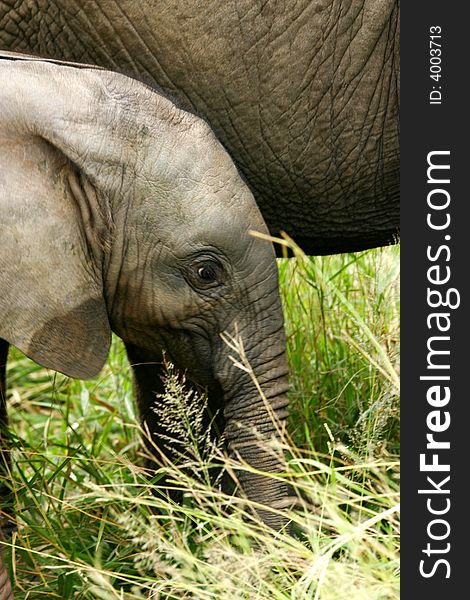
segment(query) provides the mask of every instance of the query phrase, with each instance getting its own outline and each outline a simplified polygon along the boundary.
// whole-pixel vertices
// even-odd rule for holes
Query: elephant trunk
[[[256,511],[263,521],[274,529],[281,529],[287,523],[275,510],[281,508],[288,494],[288,485],[278,476],[285,468],[280,443],[288,412],[288,371],[285,347],[285,338],[279,299],[276,300],[274,310],[255,320],[257,327],[253,334],[253,320],[246,329],[248,333],[226,339],[232,351],[232,356],[225,379],[225,435],[230,455],[249,465],[249,469],[240,470],[237,475],[242,491],[249,499],[257,504],[265,505],[267,509],[257,507]],[[274,474],[270,477],[257,472]],[[260,342],[260,333],[264,334]]]

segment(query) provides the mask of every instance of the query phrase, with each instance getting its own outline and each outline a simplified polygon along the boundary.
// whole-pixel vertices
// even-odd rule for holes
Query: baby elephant
[[[40,365],[79,379],[97,375],[107,357],[112,330],[124,341],[134,375],[137,400],[142,419],[162,449],[161,428],[151,407],[162,385],[160,365],[164,354],[195,382],[208,387],[209,393],[222,408],[228,449],[257,469],[274,473],[280,468],[278,460],[259,441],[273,437],[287,415],[287,367],[282,316],[274,251],[271,244],[249,232],[268,233],[253,196],[225,150],[203,120],[177,107],[162,94],[128,77],[89,66],[46,60],[4,52],[0,54],[0,415],[3,430],[7,424],[4,395],[6,354],[11,343]],[[240,483],[249,498],[275,508],[287,493],[286,487],[272,478],[243,473]],[[263,391],[263,400],[249,374],[236,367],[229,357],[230,351],[222,338],[224,333],[241,337],[246,355]],[[274,511],[260,511],[262,518],[275,529],[283,524]],[[7,583],[0,572],[0,583],[7,598]]]

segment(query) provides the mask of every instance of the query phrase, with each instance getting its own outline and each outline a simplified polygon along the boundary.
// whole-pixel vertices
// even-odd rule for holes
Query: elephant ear
[[[76,170],[65,155],[50,143],[24,129],[5,131],[0,128],[0,337],[16,346],[29,357],[43,366],[59,371],[71,377],[88,378],[98,373],[107,357],[111,334],[104,297],[101,266],[90,246],[89,224],[84,223],[84,216],[90,208],[83,205],[83,197],[77,198],[83,188],[79,183]]]

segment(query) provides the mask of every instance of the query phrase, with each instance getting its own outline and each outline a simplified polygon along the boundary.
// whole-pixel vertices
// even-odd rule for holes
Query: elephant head
[[[282,313],[278,289],[275,256],[271,243],[250,234],[251,230],[268,233],[253,196],[224,149],[204,120],[177,107],[163,95],[137,81],[115,73],[81,65],[44,61],[4,53],[0,63],[0,337],[16,346],[36,362],[73,377],[88,378],[100,371],[108,352],[112,330],[125,341],[132,362],[139,363],[135,372],[140,409],[145,417],[157,386],[154,365],[165,352],[178,368],[188,372],[192,380],[222,393],[228,446],[257,470],[276,472],[280,461],[262,442],[276,434],[275,417],[281,425],[286,416],[287,367]],[[240,477],[243,488],[251,499],[273,506],[287,493],[284,484],[247,472]],[[232,362],[222,336],[238,334],[262,391],[261,395],[249,375]],[[274,512],[261,511],[266,522],[276,528],[282,523]]]

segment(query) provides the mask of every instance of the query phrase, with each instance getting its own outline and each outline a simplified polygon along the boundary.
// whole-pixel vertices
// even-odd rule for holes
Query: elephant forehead
[[[127,223],[134,221],[139,240],[150,235],[173,246],[175,242],[190,240],[224,246],[224,241],[229,242],[234,235],[239,243],[248,238],[248,230],[267,231],[260,212],[251,193],[242,181],[192,181],[188,183],[188,178],[178,176],[171,182],[146,182],[136,203],[128,207],[126,213]]]
[[[255,210],[245,207],[242,211],[239,206],[222,205],[216,201],[209,202],[205,198],[204,200],[175,207],[158,218],[156,233],[159,239],[177,255],[184,255],[193,251],[202,250],[206,247],[213,247],[226,253],[228,257],[243,254],[252,249],[255,240],[250,234],[250,230],[266,231],[264,223]]]

